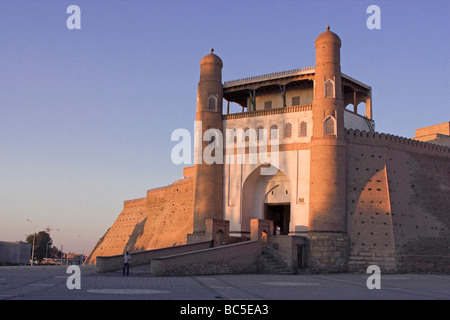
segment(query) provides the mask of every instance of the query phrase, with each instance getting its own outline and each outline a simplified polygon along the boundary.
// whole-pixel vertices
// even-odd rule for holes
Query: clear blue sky
[[[227,80],[315,65],[314,41],[327,25],[342,38],[341,63],[343,72],[371,86],[373,90],[373,108],[377,131],[412,137],[416,128],[449,121],[450,115],[448,97],[450,85],[449,49],[450,37],[450,1],[253,1],[249,0],[217,1],[71,0],[34,1],[1,0],[0,8],[0,241],[24,240],[26,234],[33,233],[33,226],[25,219],[31,219],[39,231],[50,225],[55,244],[68,250],[88,253],[121,212],[124,200],[145,197],[147,189],[170,184],[182,176],[182,167],[171,164],[170,151],[176,143],[169,140],[173,129],[184,128],[193,131],[200,60],[212,47],[224,62],[223,81]],[[381,9],[381,30],[370,30],[366,27],[367,7],[376,3]],[[66,9],[71,3],[81,7],[81,30],[68,30]]]

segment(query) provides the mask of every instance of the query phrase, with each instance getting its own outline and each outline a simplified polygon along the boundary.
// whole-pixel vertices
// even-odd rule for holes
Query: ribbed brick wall
[[[193,177],[176,181],[170,186],[149,190],[146,198],[125,201],[123,210],[111,227],[99,241],[87,260],[86,264],[95,264],[95,260],[97,256],[110,256],[123,254],[126,251],[134,252],[185,244],[187,240],[186,235],[193,232]]]
[[[450,157],[449,148],[389,135],[348,130],[347,135],[347,219],[348,235],[350,239],[349,271],[365,271],[367,266],[373,264],[379,265],[383,271],[449,272],[450,250],[450,200],[448,196],[450,189]]]

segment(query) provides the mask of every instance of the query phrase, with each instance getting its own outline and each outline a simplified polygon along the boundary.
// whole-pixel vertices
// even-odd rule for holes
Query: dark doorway
[[[299,269],[303,269],[305,266],[305,245],[301,244],[303,245],[297,245],[297,268]]]
[[[286,235],[289,233],[290,213],[290,204],[284,205],[275,205],[265,204],[265,220],[272,220],[274,225],[275,230],[276,226],[280,227],[280,234]]]

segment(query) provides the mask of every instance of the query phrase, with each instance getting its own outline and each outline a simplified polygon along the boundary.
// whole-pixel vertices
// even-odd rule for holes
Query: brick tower
[[[327,25],[327,30],[318,36],[315,42],[316,56],[314,98],[312,110],[313,122],[313,133],[311,141],[310,188],[309,222],[308,233],[310,240],[310,267],[314,268],[341,271],[345,270],[348,258],[348,239],[346,235],[346,145],[344,134],[344,112],[341,81],[340,52],[341,40],[337,35],[330,31]]]
[[[213,145],[213,141],[202,141],[201,137],[208,139],[203,136],[208,129],[217,129],[221,135],[223,131],[222,116],[223,93],[222,74],[221,76],[223,64],[221,59],[211,51],[211,53],[202,58],[200,65],[200,80],[198,84],[197,106],[196,117],[196,144],[194,152],[195,156],[194,209],[193,240],[201,240],[205,230],[205,219],[223,219],[223,160],[219,163],[206,163],[209,161],[202,156],[203,152],[208,145]],[[220,147],[223,155],[223,144],[221,140]],[[214,140],[221,137],[215,136]],[[214,143],[219,143],[217,139]]]

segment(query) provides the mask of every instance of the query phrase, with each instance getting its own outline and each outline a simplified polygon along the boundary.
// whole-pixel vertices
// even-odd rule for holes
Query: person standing
[[[129,268],[131,257],[128,251],[126,251],[126,254],[124,256],[124,262],[123,271],[123,275],[125,275],[125,269],[126,271],[126,275],[129,276]]]

